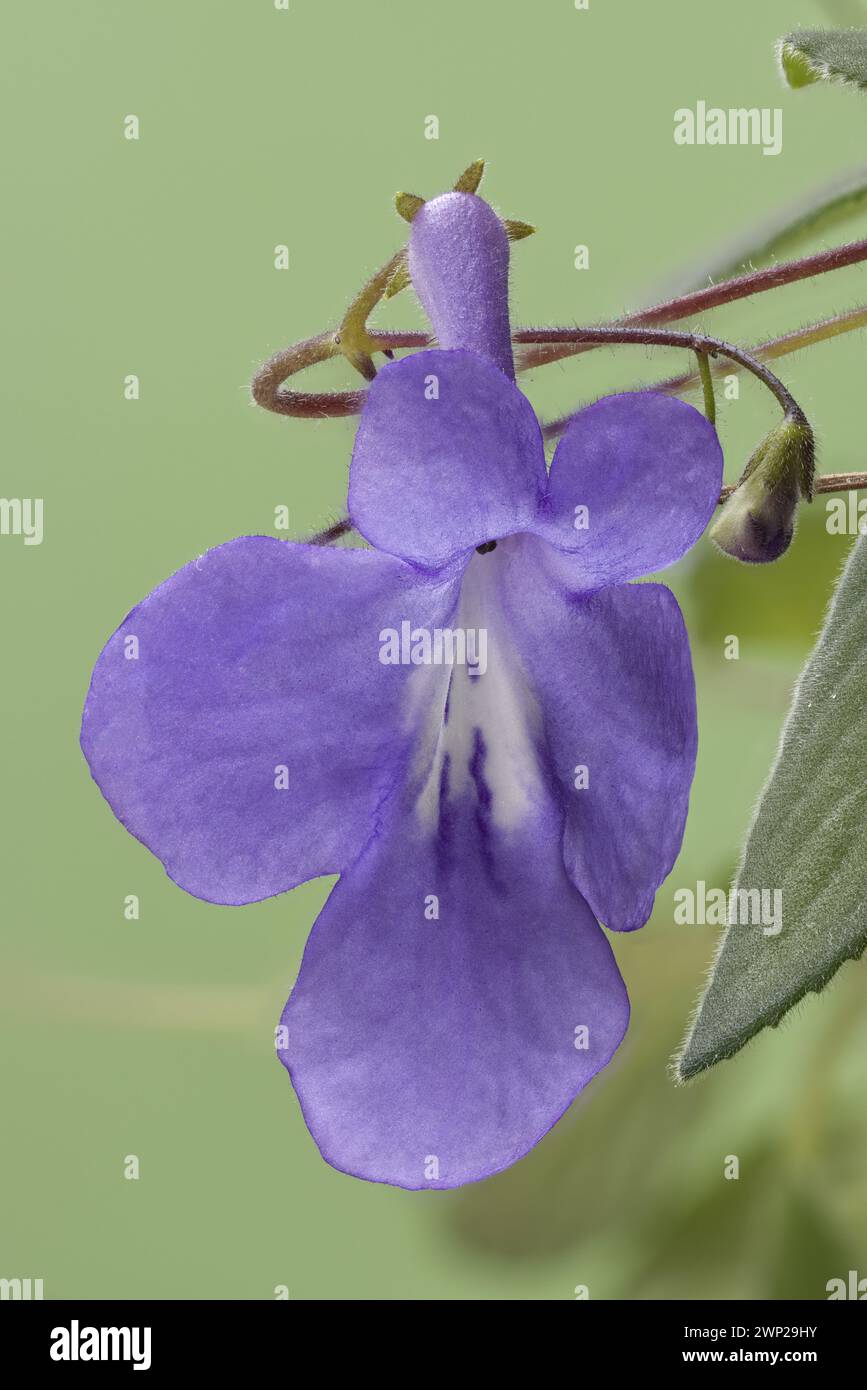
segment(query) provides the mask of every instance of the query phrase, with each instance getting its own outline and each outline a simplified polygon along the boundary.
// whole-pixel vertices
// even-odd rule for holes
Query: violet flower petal
[[[504,617],[540,706],[542,735],[551,774],[559,786],[567,818],[562,850],[567,871],[599,920],[612,930],[632,930],[643,925],[652,910],[655,892],[673,866],[682,842],[697,746],[695,691],[687,633],[677,601],[665,586],[649,583],[615,586],[589,595],[574,592],[571,557],[559,555],[534,537],[518,538],[513,563],[503,569],[502,593]]]
[[[474,773],[475,789],[449,805],[432,826],[423,824],[411,802],[396,803],[382,831],[333,891],[309,938],[297,982],[282,1017],[277,1049],[291,1076],[308,1126],[328,1163],[354,1176],[408,1188],[449,1188],[489,1176],[519,1159],[542,1137],[616,1049],[628,1024],[628,997],[607,939],[565,874],[560,849],[561,816],[553,805],[510,833],[497,829],[486,813],[483,749],[479,750]],[[435,896],[439,918],[425,916]]]
[[[356,528],[376,547],[421,566],[439,568],[465,555],[474,547],[532,526],[547,484],[541,431],[530,403],[498,369],[468,351],[429,350],[385,366],[371,384],[360,419],[350,470],[349,511]]]
[[[93,775],[120,822],[161,859],[170,877],[194,896],[222,904],[243,904],[282,892],[314,876],[344,870],[377,828],[381,805],[404,773],[426,710],[425,699],[408,702],[408,679],[429,684],[428,705],[446,677],[443,669],[381,665],[379,633],[407,621],[424,626],[447,624],[458,595],[458,581],[421,575],[399,561],[365,550],[334,550],[247,536],[217,547],[164,582],[134,609],[106,645],[96,665],[83,716],[81,742]]]
[[[465,348],[493,363],[514,380],[508,301],[509,242],[502,223],[488,203],[470,193],[450,192],[423,204],[413,219],[409,244],[409,268],[414,288],[430,320],[440,348]]]
[[[544,518],[534,529],[556,547],[576,553],[576,572],[582,588],[595,589],[657,572],[680,558],[698,540],[716,506],[722,481],[722,451],[713,425],[692,406],[659,393],[648,391],[607,396],[579,413],[563,435],[552,461]],[[588,517],[575,510],[587,507]]]

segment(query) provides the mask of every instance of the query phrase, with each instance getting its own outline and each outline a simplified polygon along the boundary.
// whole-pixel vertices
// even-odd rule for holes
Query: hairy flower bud
[[[800,414],[789,413],[756,449],[736,487],[727,500],[709,535],[720,550],[738,560],[750,563],[766,563],[778,559],[788,548],[794,534],[795,518],[800,499],[812,497],[815,450],[813,434],[808,421]]]

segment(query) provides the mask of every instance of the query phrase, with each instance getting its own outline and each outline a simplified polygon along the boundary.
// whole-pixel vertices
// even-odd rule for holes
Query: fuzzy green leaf
[[[777,51],[782,74],[789,86],[796,89],[822,81],[835,81],[867,90],[867,29],[829,30],[810,29],[796,31],[780,40]]]
[[[815,649],[801,673],[773,767],[749,833],[734,891],[767,892],[765,922],[757,921],[759,899],[730,898],[730,917],[712,973],[676,1067],[682,1081],[736,1053],[763,1028],[774,1025],[808,992],[821,990],[846,960],[859,958],[867,944],[867,778],[864,771],[864,750],[867,743],[867,535],[856,540]],[[774,893],[781,892],[781,930],[774,932]],[[731,904],[739,905],[733,922]]]

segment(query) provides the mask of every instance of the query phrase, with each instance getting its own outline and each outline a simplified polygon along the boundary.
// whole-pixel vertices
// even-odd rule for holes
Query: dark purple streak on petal
[[[409,1188],[449,1188],[486,1177],[516,1161],[541,1138],[613,1053],[627,1028],[629,1002],[608,942],[564,871],[560,849],[560,817],[553,807],[514,832],[491,829],[483,854],[473,795],[453,807],[454,829],[445,861],[431,827],[424,827],[411,804],[395,806],[394,817],[334,889],[311,934],[294,991],[282,1016],[288,1039],[279,1053],[293,1080],[307,1123],[324,1156],[332,1165],[356,1176]],[[576,1028],[589,1028],[587,1049],[576,1047]],[[439,902],[435,921],[424,915],[433,894]],[[494,873],[483,868],[485,854],[492,857]]]

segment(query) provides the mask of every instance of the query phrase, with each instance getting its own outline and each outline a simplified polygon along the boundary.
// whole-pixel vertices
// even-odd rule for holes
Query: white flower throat
[[[421,669],[409,684],[419,683],[413,694],[413,706],[427,705],[416,770],[421,787],[415,810],[428,829],[437,827],[444,804],[470,798],[483,803],[494,826],[505,831],[518,826],[546,794],[539,758],[537,737],[540,725],[537,702],[523,672],[506,621],[500,591],[504,569],[512,560],[509,541],[501,541],[493,552],[473,555],[465,570],[453,629],[476,633],[476,652],[484,652],[484,662],[457,664],[435,671]]]

